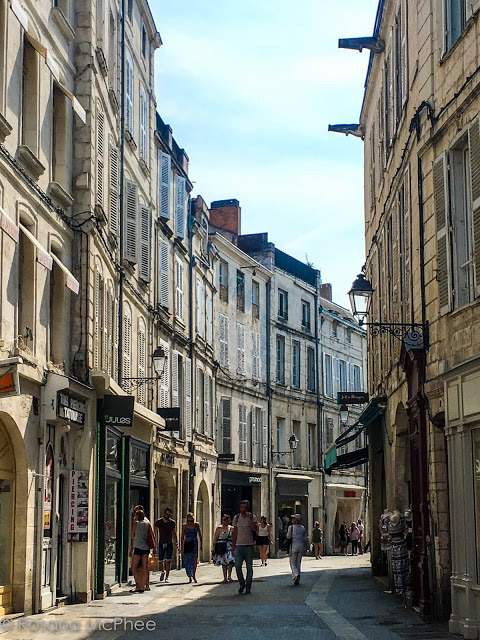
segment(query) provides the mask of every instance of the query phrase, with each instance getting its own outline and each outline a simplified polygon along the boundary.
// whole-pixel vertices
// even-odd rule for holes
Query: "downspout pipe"
[[[119,282],[118,343],[118,378],[117,382],[121,387],[121,383],[123,372],[123,321],[122,323],[123,311],[124,251],[124,199],[125,167],[125,118],[126,112],[125,79],[126,49],[125,44],[125,32],[126,0],[122,0],[121,35],[121,96],[120,141],[120,169],[119,202],[119,261],[120,267]]]
[[[279,534],[276,530],[276,520],[274,510],[274,506],[275,498],[273,488],[273,462],[272,458],[273,444],[272,406],[271,377],[271,281],[269,280],[265,284],[266,298],[266,374],[267,408],[267,418],[268,464],[269,479],[268,490],[269,495],[268,497],[270,518],[270,522],[274,523],[275,538]],[[274,555],[276,555],[276,547],[274,547]]]
[[[321,498],[322,520],[322,529],[325,530],[325,482],[324,459],[324,440],[323,417],[323,406],[322,395],[320,387],[320,380],[323,379],[323,354],[320,342],[319,319],[320,315],[319,298],[319,283],[320,273],[317,273],[315,289],[314,305],[315,339],[315,356],[316,360],[315,373],[316,396],[317,412],[317,432],[318,436],[317,441],[317,454],[318,458],[317,463],[317,467],[321,474],[321,481],[322,485],[321,490],[322,500]],[[322,366],[322,379],[320,376],[320,369]]]
[[[196,371],[195,367],[194,358],[195,353],[194,348],[193,315],[193,286],[195,259],[193,252],[194,219],[193,210],[193,200],[189,195],[187,223],[188,243],[188,254],[189,258],[188,263],[188,308],[188,326],[189,348],[189,357],[191,361],[191,366],[190,395],[192,399],[191,405],[193,414],[194,400],[193,387],[193,382],[196,377],[194,373]],[[192,416],[192,440],[189,444],[190,457],[189,466],[189,511],[194,511],[194,483],[195,461],[195,447],[193,439],[194,427],[193,415]]]

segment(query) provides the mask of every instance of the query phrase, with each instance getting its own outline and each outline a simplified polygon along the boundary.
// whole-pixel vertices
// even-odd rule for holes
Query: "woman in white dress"
[[[222,566],[223,576],[224,576],[223,583],[231,582],[231,575],[234,564],[234,556],[231,551],[233,538],[233,528],[230,524],[230,516],[226,514],[222,515],[222,524],[216,528],[214,535],[213,543],[211,551],[213,563],[217,566]]]

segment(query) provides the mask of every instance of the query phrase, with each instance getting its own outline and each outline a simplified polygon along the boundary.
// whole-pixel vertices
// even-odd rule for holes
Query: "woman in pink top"
[[[357,555],[358,543],[360,536],[360,532],[355,522],[352,522],[352,524],[349,533],[351,543],[352,547],[352,555]]]

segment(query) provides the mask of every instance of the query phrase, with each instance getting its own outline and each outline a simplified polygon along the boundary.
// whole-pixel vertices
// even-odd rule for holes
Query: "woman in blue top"
[[[199,540],[200,542],[200,552],[202,549],[202,534],[199,524],[194,519],[193,513],[188,513],[186,520],[182,527],[181,546],[182,544],[184,566],[190,583],[193,581],[197,584],[196,571],[198,559]]]

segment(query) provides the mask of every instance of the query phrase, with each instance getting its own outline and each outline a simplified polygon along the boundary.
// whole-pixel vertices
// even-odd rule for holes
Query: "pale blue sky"
[[[322,0],[189,0],[151,0],[151,8],[164,44],[156,55],[156,85],[157,107],[164,121],[172,126],[175,139],[190,157],[190,177],[195,182],[194,195],[201,194],[208,204],[213,200],[237,198],[242,206],[242,233],[267,232],[277,247],[305,262],[305,256],[321,270],[323,282],[333,282],[335,301],[348,306],[346,293],[364,261],[363,212],[363,143],[357,138],[327,132],[328,124],[358,122],[369,53],[338,49],[338,38],[372,35],[378,0],[345,0],[338,2]]]

